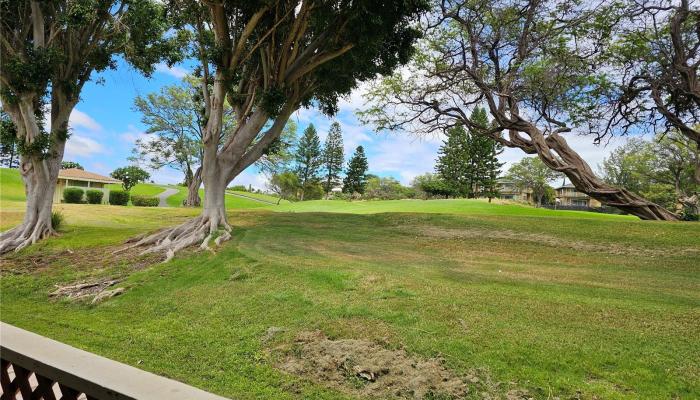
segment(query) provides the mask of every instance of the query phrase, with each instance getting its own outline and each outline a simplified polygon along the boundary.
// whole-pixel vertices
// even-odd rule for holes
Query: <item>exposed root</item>
[[[73,300],[82,299],[87,297],[96,296],[105,291],[110,287],[120,282],[120,279],[109,279],[103,281],[83,282],[66,286],[60,286],[56,285],[57,289],[49,294],[49,297],[64,297]]]
[[[128,241],[129,245],[114,252],[115,253],[121,252],[132,248],[139,247],[148,246],[141,254],[161,252],[165,254],[165,258],[164,262],[170,261],[179,250],[198,244],[201,249],[206,250],[213,251],[209,244],[212,239],[217,246],[231,238],[232,227],[223,218],[201,215],[178,226],[164,229],[153,234],[142,237],[137,240],[133,239]]]
[[[50,224],[42,221],[37,222],[33,224],[25,223],[0,234],[0,255],[13,251],[18,251],[41,240],[57,234]]]

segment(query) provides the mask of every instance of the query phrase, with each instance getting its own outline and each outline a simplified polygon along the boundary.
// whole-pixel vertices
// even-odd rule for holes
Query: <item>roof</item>
[[[75,168],[71,168],[69,169],[62,169],[59,171],[58,178],[61,179],[66,179],[86,181],[92,182],[111,183],[122,183],[120,180],[90,172]]]
[[[565,188],[574,188],[575,190],[575,186],[574,185],[570,183],[566,183],[556,188],[556,190],[562,189]]]

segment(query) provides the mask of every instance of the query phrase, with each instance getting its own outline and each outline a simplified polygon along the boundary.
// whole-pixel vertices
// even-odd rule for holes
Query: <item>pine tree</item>
[[[295,171],[299,178],[301,190],[300,200],[304,201],[304,192],[319,181],[319,172],[323,161],[319,138],[316,129],[311,123],[304,131],[298,143],[295,155],[296,168]]]
[[[326,195],[332,190],[334,186],[340,183],[340,175],[342,171],[344,159],[343,142],[342,134],[340,125],[338,122],[334,122],[331,126],[325,142],[323,153],[324,173],[325,175],[323,184]]]
[[[447,139],[443,143],[438,152],[439,156],[436,165],[436,170],[446,185],[452,189],[454,193],[460,196],[469,196],[472,184],[471,180],[473,167],[471,164],[471,158],[468,152],[470,139],[465,129],[461,126],[457,126],[450,129],[446,132]]]
[[[343,192],[351,194],[357,193],[362,194],[364,193],[367,182],[367,178],[368,162],[362,146],[358,146],[348,164],[348,167],[346,172],[346,176],[343,181]]]
[[[440,148],[436,168],[442,179],[452,190],[455,194],[470,198],[485,196],[491,198],[495,196],[497,192],[496,182],[502,164],[498,162],[497,156],[502,152],[501,146],[488,137],[475,132],[465,130],[462,126],[457,126],[446,131],[447,139]],[[485,109],[478,107],[472,112],[471,121],[480,126],[488,126],[488,120]]]

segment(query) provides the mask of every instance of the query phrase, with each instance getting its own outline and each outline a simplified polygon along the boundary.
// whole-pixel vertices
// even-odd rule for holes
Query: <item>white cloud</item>
[[[151,177],[149,180],[151,180],[159,184],[178,184],[183,182],[184,178],[183,173],[179,171],[167,167],[156,170],[149,170]]]
[[[69,126],[72,128],[83,128],[89,131],[93,132],[97,132],[102,130],[102,126],[98,123],[91,117],[87,114],[77,109],[74,109],[69,118]]]
[[[155,71],[166,74],[174,77],[180,79],[184,78],[189,72],[183,68],[176,66],[169,67],[164,63],[160,63],[155,66]]]
[[[235,178],[230,185],[243,185],[247,187],[251,184],[254,189],[266,190],[267,185],[268,181],[267,177],[263,174],[253,170],[245,170]]]
[[[97,154],[105,154],[105,149],[101,144],[90,138],[83,136],[72,134],[67,142],[65,151],[66,157],[90,157]]]
[[[143,138],[148,135],[142,131],[138,129],[133,125],[128,125],[126,131],[118,135],[120,140],[130,144],[134,144],[137,140]]]
[[[100,162],[94,162],[89,165],[89,171],[98,173],[106,175],[108,175],[111,170],[108,166]]]

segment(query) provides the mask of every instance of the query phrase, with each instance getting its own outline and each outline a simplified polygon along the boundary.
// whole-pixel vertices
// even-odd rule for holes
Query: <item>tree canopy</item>
[[[563,135],[574,130],[593,134],[593,140],[601,135],[601,123],[609,109],[607,99],[614,95],[615,87],[606,70],[599,68],[613,39],[612,31],[621,17],[620,3],[597,3],[562,1],[509,0],[496,2],[485,0],[446,0],[438,3],[422,25],[426,34],[419,51],[408,68],[385,79],[370,90],[370,105],[362,114],[362,119],[379,129],[405,129],[422,135],[461,124],[493,139],[504,146],[520,149],[528,154],[537,154],[550,169],[564,173],[579,190],[601,201],[646,219],[678,219],[672,212],[623,188],[615,188],[598,178],[587,163],[567,142]],[[474,123],[469,117],[471,109],[484,105],[492,117],[492,124],[485,126]]]

